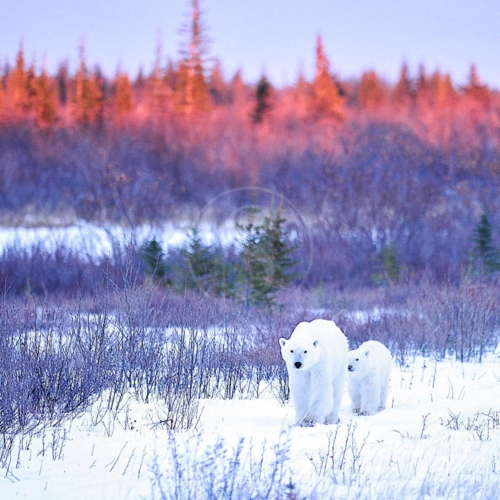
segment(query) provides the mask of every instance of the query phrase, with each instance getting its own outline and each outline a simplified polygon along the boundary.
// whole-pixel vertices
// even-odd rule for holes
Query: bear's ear
[[[280,337],[279,342],[282,348],[283,347],[284,347],[286,343],[286,339],[282,338],[281,339]]]
[[[313,342],[313,346],[316,347],[317,347],[317,346],[319,342],[320,341],[316,340]]]
[[[369,356],[369,352],[368,349],[365,353],[365,356],[368,357]]]

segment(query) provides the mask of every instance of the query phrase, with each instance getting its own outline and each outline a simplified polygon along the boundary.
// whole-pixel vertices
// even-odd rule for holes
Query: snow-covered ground
[[[47,251],[52,252],[62,245],[83,257],[88,256],[98,258],[111,255],[116,245],[120,247],[131,242],[141,244],[148,239],[154,237],[166,248],[170,246],[180,246],[186,239],[191,226],[186,224],[167,224],[156,227],[145,225],[129,229],[121,226],[107,225],[94,225],[83,221],[78,224],[61,227],[20,227],[0,228],[0,255],[8,248],[12,247],[27,249],[38,246]]]
[[[481,364],[462,364],[449,360],[441,362],[417,357],[408,367],[394,369],[387,409],[373,416],[357,416],[350,411],[348,394],[343,399],[340,425],[318,425],[313,428],[290,427],[294,415],[290,405],[283,406],[273,397],[251,400],[200,400],[200,420],[195,430],[169,433],[161,425],[161,405],[128,401],[117,414],[106,413],[104,405],[96,403],[92,410],[59,428],[47,430],[42,436],[16,444],[9,474],[4,469],[0,487],[0,499],[76,499],[208,498],[209,485],[228,483],[221,488],[238,490],[238,480],[248,484],[264,498],[274,470],[289,487],[290,498],[355,498],[392,499],[435,498],[500,499],[500,359],[497,353]]]
[[[112,255],[114,250],[131,243],[140,245],[149,239],[155,237],[164,249],[182,246],[188,239],[188,235],[195,227],[198,231],[200,236],[208,244],[219,244],[226,246],[238,243],[238,232],[237,223],[242,221],[237,219],[235,214],[229,214],[235,218],[228,217],[224,222],[216,223],[209,219],[200,217],[193,221],[185,220],[154,225],[146,224],[136,226],[132,228],[119,225],[107,224],[94,224],[82,220],[75,224],[63,226],[9,227],[0,227],[0,256],[9,248],[29,249],[33,247],[39,247],[50,253],[62,245],[84,257],[95,257],[99,258]],[[295,229],[290,236],[297,234]],[[307,233],[305,226],[303,226],[303,232]]]

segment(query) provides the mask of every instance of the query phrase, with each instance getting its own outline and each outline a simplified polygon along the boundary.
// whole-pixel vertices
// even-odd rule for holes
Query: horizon
[[[264,73],[275,87],[293,85],[302,73],[308,80],[313,76],[316,38],[321,35],[334,74],[343,80],[359,78],[364,71],[373,70],[387,82],[395,82],[404,63],[408,65],[412,79],[421,65],[430,73],[438,70],[449,75],[457,85],[465,84],[472,64],[476,67],[482,82],[492,88],[500,89],[499,43],[500,7],[494,0],[484,0],[479,6],[463,1],[442,0],[438,6],[430,0],[423,0],[417,5],[402,5],[396,0],[380,0],[377,4],[364,0],[356,3],[340,1],[334,5],[327,0],[318,0],[313,8],[306,9],[297,1],[278,0],[270,6],[259,0],[244,6],[225,0],[200,0],[206,34],[211,41],[208,53],[211,59],[220,61],[225,80],[241,70],[245,82],[255,83]],[[180,60],[179,50],[183,37],[181,32],[190,9],[190,1],[177,2],[154,0],[146,5],[138,5],[130,0],[122,2],[112,0],[103,5],[91,0],[84,5],[30,0],[19,2],[7,0],[0,30],[0,66],[12,65],[22,43],[26,64],[35,63],[37,68],[43,66],[53,75],[60,64],[67,62],[71,72],[77,67],[79,46],[84,40],[87,64],[91,67],[98,66],[106,77],[112,77],[120,69],[135,79],[141,69],[147,75],[152,69],[158,44],[162,47],[162,65]]]

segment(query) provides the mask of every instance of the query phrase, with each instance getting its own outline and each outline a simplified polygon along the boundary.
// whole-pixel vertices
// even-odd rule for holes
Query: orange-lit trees
[[[409,74],[408,65],[405,63],[403,63],[398,81],[393,89],[391,97],[394,106],[399,109],[403,109],[408,107],[411,103],[413,98],[413,94],[411,86],[411,82]]]
[[[430,78],[430,86],[434,105],[440,108],[449,106],[457,99],[457,92],[453,85],[451,78],[449,74],[443,74],[437,71]]]
[[[310,110],[313,117],[318,118],[330,118],[341,119],[344,117],[343,108],[343,99],[340,94],[339,87],[330,74],[330,65],[325,53],[321,36],[318,36],[316,50],[316,68],[315,77],[311,87],[311,99]]]
[[[220,61],[216,60],[209,77],[209,90],[213,104],[220,105],[227,104],[228,100],[228,91],[227,86],[224,80]]]
[[[43,128],[51,127],[57,120],[57,94],[55,89],[53,80],[49,76],[44,68],[43,68],[40,75],[33,80],[33,95],[31,99],[35,122]]]
[[[198,111],[207,109],[209,104],[209,95],[207,83],[205,77],[205,70],[204,65],[208,42],[204,32],[204,26],[201,17],[201,13],[198,0],[192,0],[192,4],[189,24],[183,30],[186,34],[188,38],[181,50],[182,60],[178,69],[178,84],[176,90],[176,101],[178,109],[184,113],[189,114]]]
[[[81,125],[91,125],[96,124],[97,120],[102,116],[103,104],[103,93],[96,76],[94,72],[89,72],[86,65],[85,58],[84,44],[82,43],[80,50],[80,61],[79,68],[76,74],[74,83],[73,104],[73,117],[75,121]]]
[[[489,90],[486,85],[482,84],[477,72],[476,66],[473,63],[470,68],[468,82],[465,88],[465,94],[485,106],[488,106],[491,100],[491,95]]]
[[[7,75],[7,92],[9,110],[13,117],[17,118],[22,118],[29,106],[29,96],[27,71],[25,67],[25,62],[22,44],[16,58],[16,65]]]
[[[384,101],[386,97],[386,88],[384,84],[380,79],[375,71],[371,70],[363,73],[359,84],[357,96],[357,103],[360,108],[372,110],[378,108]]]
[[[156,56],[153,70],[151,74],[140,87],[143,87],[146,94],[147,111],[150,116],[155,118],[156,123],[161,123],[164,119],[166,114],[170,109],[170,105],[173,93],[177,80],[177,72],[170,60],[165,72],[162,68],[162,48],[159,41],[156,50]]]
[[[3,86],[3,82],[1,78],[0,79],[0,120],[2,119],[4,115],[5,103],[5,92]]]
[[[123,123],[124,121],[131,112],[134,104],[133,97],[132,86],[128,76],[126,73],[121,72],[116,75],[114,86],[114,91],[112,111],[113,119],[116,123]]]

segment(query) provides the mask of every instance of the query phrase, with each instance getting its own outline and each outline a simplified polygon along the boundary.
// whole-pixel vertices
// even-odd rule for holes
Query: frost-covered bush
[[[257,499],[262,500],[284,498],[302,498],[293,480],[294,475],[289,458],[289,444],[285,434],[275,446],[257,450],[247,446],[243,439],[239,439],[233,447],[220,438],[206,444],[200,435],[188,440],[173,436],[166,451],[161,458],[156,457],[152,465],[151,498],[157,500],[194,500],[199,498],[245,500]]]

